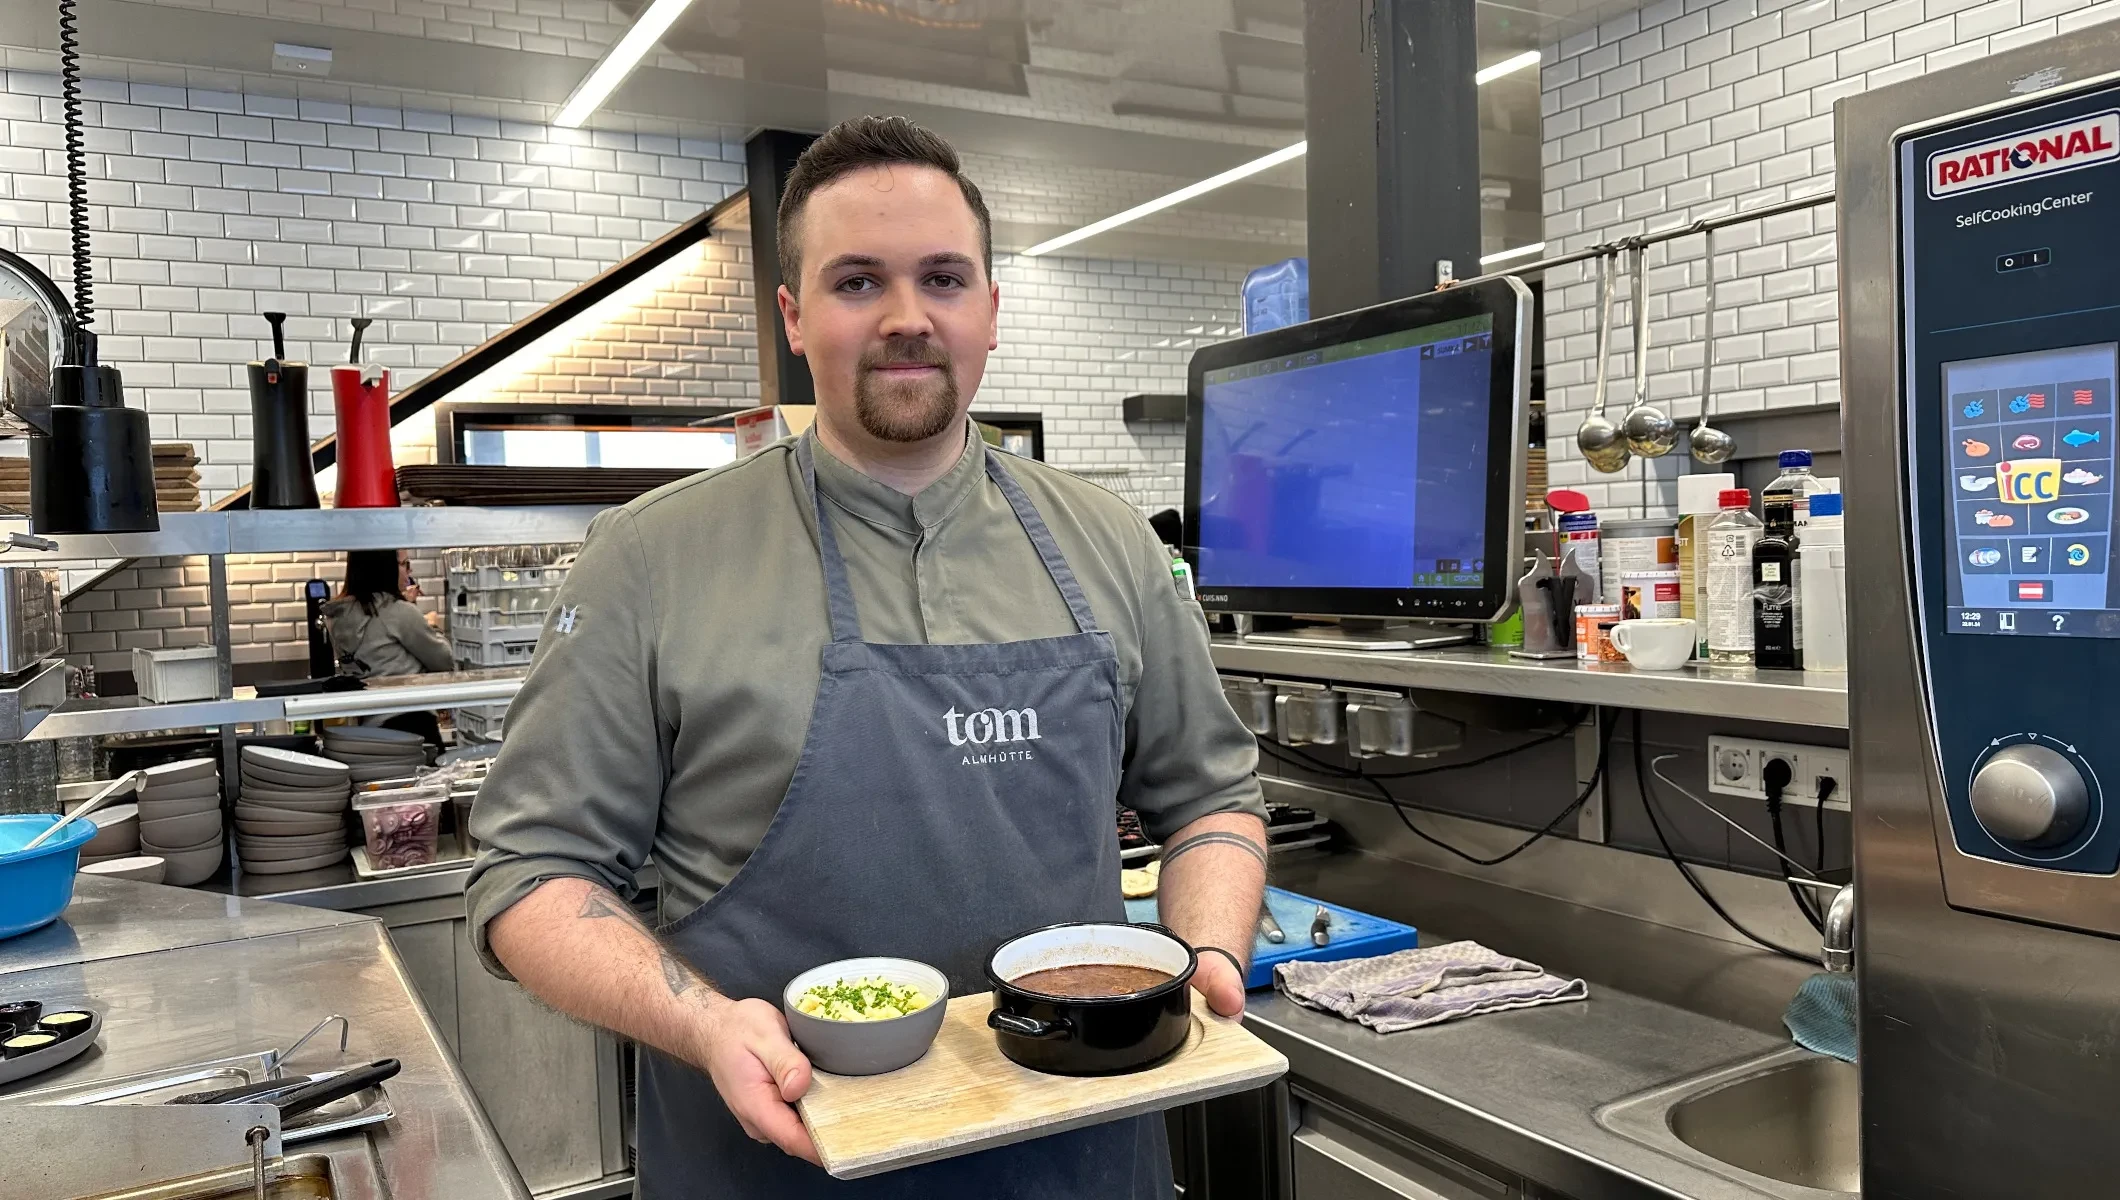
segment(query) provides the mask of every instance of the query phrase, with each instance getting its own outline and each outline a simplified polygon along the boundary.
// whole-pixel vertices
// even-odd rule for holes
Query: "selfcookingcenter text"
[[[2028,216],[2041,216],[2054,210],[2088,204],[2094,196],[2093,191],[2045,197],[2039,200],[1996,208],[1982,209],[1955,217],[1956,226],[1961,229]]]

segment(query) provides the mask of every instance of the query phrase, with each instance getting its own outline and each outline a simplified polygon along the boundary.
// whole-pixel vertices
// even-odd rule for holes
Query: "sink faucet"
[[[1821,960],[1826,970],[1833,973],[1852,973],[1854,968],[1855,904],[1855,884],[1849,883],[1838,890],[1829,904],[1824,920]]]

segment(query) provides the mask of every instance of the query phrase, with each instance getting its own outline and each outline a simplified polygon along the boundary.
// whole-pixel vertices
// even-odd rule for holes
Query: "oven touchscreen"
[[[1952,549],[1946,629],[1959,633],[2120,638],[2120,577],[2115,576],[2113,551],[2116,342],[1943,363],[1950,490],[1948,544]]]

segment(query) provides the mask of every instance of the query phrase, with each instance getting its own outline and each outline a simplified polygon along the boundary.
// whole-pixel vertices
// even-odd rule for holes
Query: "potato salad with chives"
[[[881,977],[843,979],[809,988],[797,999],[797,1011],[822,1019],[842,1021],[874,1021],[894,1019],[927,1008],[933,1001],[916,988],[891,982]]]

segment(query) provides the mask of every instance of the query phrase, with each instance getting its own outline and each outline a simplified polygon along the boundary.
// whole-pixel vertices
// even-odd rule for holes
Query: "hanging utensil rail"
[[[1452,286],[1464,286],[1511,276],[1521,276],[1618,252],[1633,246],[1647,246],[1784,214],[1802,211],[1836,202],[1836,193],[1828,191],[1720,216],[1703,218],[1673,229],[1623,238],[1589,247],[1582,250],[1521,264],[1466,280],[1455,281]]]

